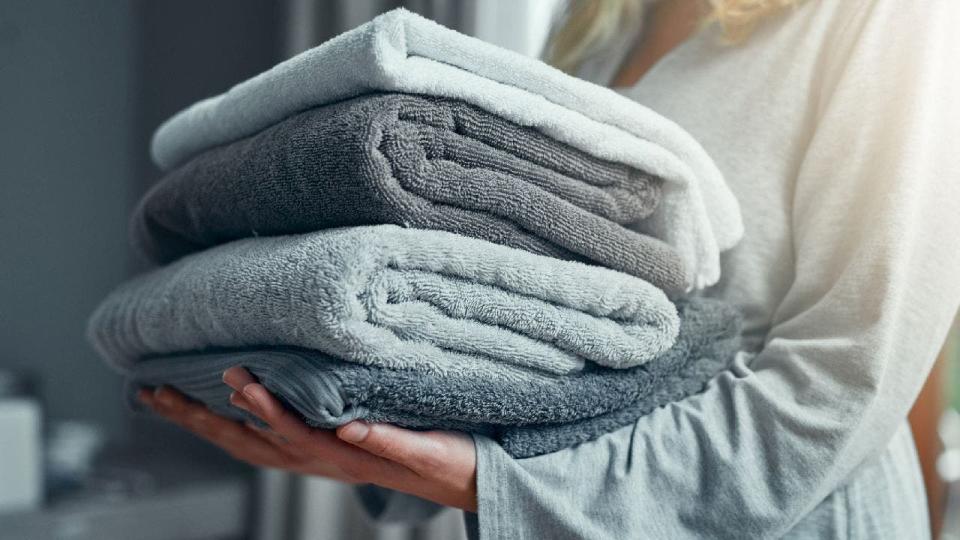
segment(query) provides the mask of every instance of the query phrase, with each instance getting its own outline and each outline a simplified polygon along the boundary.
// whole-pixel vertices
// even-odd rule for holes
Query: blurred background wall
[[[119,380],[97,358],[83,338],[85,317],[107,291],[127,275],[126,214],[136,190],[132,179],[137,153],[134,139],[135,19],[131,3],[102,0],[81,3],[11,0],[0,3],[0,218],[0,359],[1,365],[35,372],[47,410],[54,416],[95,418],[112,433],[120,432],[125,415],[116,402],[102,397],[116,394]]]

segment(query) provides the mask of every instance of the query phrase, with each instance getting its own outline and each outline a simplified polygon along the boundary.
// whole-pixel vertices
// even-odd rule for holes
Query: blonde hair
[[[561,23],[553,33],[547,46],[547,58],[550,63],[567,72],[574,72],[584,60],[603,49],[618,33],[626,28],[626,23],[640,19],[645,6],[652,0],[569,0]],[[789,6],[797,4],[803,0],[702,0],[709,8],[702,25],[717,24],[725,41],[731,43],[741,42],[751,34],[759,21]]]

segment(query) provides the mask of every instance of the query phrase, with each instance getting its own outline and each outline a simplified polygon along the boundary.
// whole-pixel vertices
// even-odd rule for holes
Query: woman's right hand
[[[296,445],[292,445],[280,435],[249,423],[241,423],[213,413],[203,404],[195,402],[170,387],[160,387],[155,390],[141,389],[138,395],[139,400],[167,420],[219,447],[235,459],[260,467],[280,469],[301,474],[321,476],[347,483],[359,482],[332,463],[310,460]],[[332,431],[328,433],[331,443],[336,440],[336,435]]]
[[[235,367],[225,371],[224,382],[235,390],[230,399],[232,404],[254,415],[271,427],[269,431],[222,417],[170,388],[140,391],[139,399],[162,416],[220,447],[237,459],[262,467],[282,469],[296,473],[321,476],[352,484],[372,484],[406,493],[444,505],[475,512],[477,508],[476,483],[476,453],[473,440],[465,434],[447,431],[414,431],[386,424],[370,424],[356,420],[334,430],[312,428],[290,412],[243,368]]]

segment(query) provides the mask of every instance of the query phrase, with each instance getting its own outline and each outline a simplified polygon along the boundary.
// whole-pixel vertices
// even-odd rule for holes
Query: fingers
[[[230,403],[256,416],[268,424],[272,430],[263,430],[218,416],[202,405],[194,403],[171,389],[164,388],[151,395],[144,395],[145,402],[152,404],[159,414],[219,446],[236,458],[262,466],[283,468],[306,474],[318,474],[349,482],[375,483],[396,489],[409,485],[434,464],[431,458],[436,449],[428,435],[382,425],[373,426],[372,436],[365,436],[356,443],[344,442],[332,431],[311,428],[289,411],[259,383],[251,382],[252,376],[242,367],[226,371],[223,378],[231,385],[244,385],[230,396]]]
[[[313,430],[296,416],[285,409],[282,404],[271,395],[261,384],[251,383],[243,386],[237,399],[238,406],[245,407],[250,412],[268,424],[274,432],[278,433],[295,445],[307,444],[325,432]],[[333,438],[332,435],[327,434],[327,438]]]
[[[289,440],[269,429],[265,429],[259,425],[250,422],[245,425],[259,436],[267,440],[272,444],[290,451],[295,452],[297,448],[289,444]],[[235,391],[229,397],[229,401],[232,405],[250,413],[254,414],[255,407],[240,393]]]
[[[296,415],[287,410],[264,386],[256,382],[251,374],[239,365],[224,371],[223,380],[236,390],[230,397],[231,404],[249,412],[269,425],[273,433],[270,437],[279,444],[287,443],[292,447],[306,451],[315,458],[332,460],[345,458],[345,450],[353,449],[337,438],[331,431],[314,429],[307,425]]]
[[[313,429],[292,413],[288,411],[261,384],[253,383],[243,387],[242,392],[235,392],[236,396],[231,396],[231,403],[247,410],[269,425],[272,432],[271,438],[282,444],[286,444],[302,455],[308,455],[313,459],[337,464],[348,459],[346,451],[354,450],[336,438],[334,434],[327,430]]]
[[[230,394],[229,399],[230,404],[247,412],[255,416],[258,416],[259,412],[254,404],[253,404],[240,392],[235,391]]]
[[[334,464],[320,461],[300,447],[292,445],[281,435],[249,424],[241,424],[216,415],[204,406],[193,402],[172,389],[164,388],[155,391],[141,390],[137,397],[161,416],[218,446],[234,458],[257,466],[283,469],[302,474],[319,475],[350,483],[356,483],[360,481]],[[330,438],[340,444],[334,437]]]
[[[231,402],[249,411],[268,424],[274,433],[271,438],[279,437],[292,451],[311,461],[311,468],[322,467],[324,471],[337,471],[340,480],[356,483],[382,482],[386,478],[390,478],[391,488],[409,480],[410,472],[405,468],[339,440],[334,432],[328,430],[314,429],[307,425],[296,415],[288,411],[261,384],[253,383],[243,387],[242,392],[231,398]],[[329,472],[323,475],[332,476]]]
[[[229,403],[257,417],[266,422],[272,420],[293,428],[293,424],[287,416],[279,417],[280,411],[287,413],[278,402],[274,405],[275,400],[268,392],[261,392],[250,389],[257,395],[261,395],[264,402],[263,408],[255,401],[247,396],[244,392],[245,387],[256,384],[256,380],[250,372],[240,365],[227,369],[222,376],[223,381],[234,390],[229,397]],[[268,436],[277,444],[286,445],[289,441],[273,432],[264,430],[260,430],[262,434]],[[271,418],[266,418],[267,413],[270,413]]]
[[[290,458],[280,452],[278,448],[261,437],[248,427],[215,414],[204,406],[190,401],[180,393],[164,386],[153,392],[141,390],[137,397],[161,416],[170,421],[220,447],[233,457],[259,466],[274,467],[283,467]]]
[[[314,458],[332,463],[357,478],[376,478],[383,475],[397,476],[395,464],[420,476],[430,476],[449,459],[448,437],[439,437],[434,433],[415,432],[384,424],[369,424],[362,422],[352,422],[338,429],[335,435],[327,431],[310,428],[295,415],[288,411],[261,384],[253,383],[244,386],[241,393],[232,401],[245,408],[270,425],[273,431],[280,435],[294,447],[307,450]],[[382,459],[369,459],[374,456]]]
[[[246,385],[258,382],[251,373],[243,367],[238,365],[225,370],[222,377],[223,382],[229,386],[234,390],[240,392]]]

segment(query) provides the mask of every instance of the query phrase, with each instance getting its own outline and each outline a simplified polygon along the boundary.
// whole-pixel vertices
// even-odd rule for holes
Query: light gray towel
[[[609,269],[554,259],[450,233],[382,226],[335,229],[303,235],[239,240],[198,253],[130,281],[109,295],[92,315],[88,332],[97,350],[111,363],[125,369],[144,357],[225,348],[292,346],[317,350],[353,362],[443,373],[454,370],[481,376],[515,376],[523,366],[557,374],[581,370],[586,359],[618,369],[642,364],[663,353],[675,340],[679,325],[676,309],[663,292],[644,281]]]
[[[325,354],[306,350],[255,350],[162,357],[139,362],[127,373],[131,399],[140,386],[171,385],[222,415],[237,419],[254,419],[228,403],[231,389],[220,380],[224,370],[241,364],[286,405],[312,425],[329,429],[357,419],[424,429],[451,429],[494,436],[515,458],[538,455],[597,438],[630,423],[655,408],[699,392],[710,378],[729,364],[739,345],[739,319],[732,308],[715,300],[696,299],[678,304],[682,325],[676,342],[668,351],[642,366],[621,370],[593,367],[572,375],[556,376],[527,370],[517,378],[503,378],[494,373],[482,378],[454,371],[444,374],[364,365],[341,361]]]
[[[533,128],[596,157],[645,170],[665,180],[663,201],[654,214],[634,227],[671,244],[684,260],[690,286],[699,287],[714,283],[719,277],[719,251],[734,246],[744,232],[737,202],[723,180],[722,175],[700,145],[684,129],[639,104],[608,89],[569,76],[538,61],[454,32],[404,10],[394,10],[231,88],[227,93],[198,102],[165,122],[154,135],[152,150],[155,161],[166,170],[209,148],[244,138],[303,110],[375,91],[393,91],[431,95],[463,100],[516,123]]]
[[[246,139],[208,150],[169,174],[145,196],[134,213],[131,228],[135,245],[157,262],[167,262],[185,254],[242,237],[299,233],[339,226],[390,223],[416,228],[445,230],[559,258],[589,261],[643,278],[658,287],[673,292],[684,290],[685,273],[678,254],[665,243],[623,227],[651,215],[659,199],[660,181],[640,171],[593,158],[530,129],[521,127],[460,101],[399,94],[372,94],[297,114]]]

